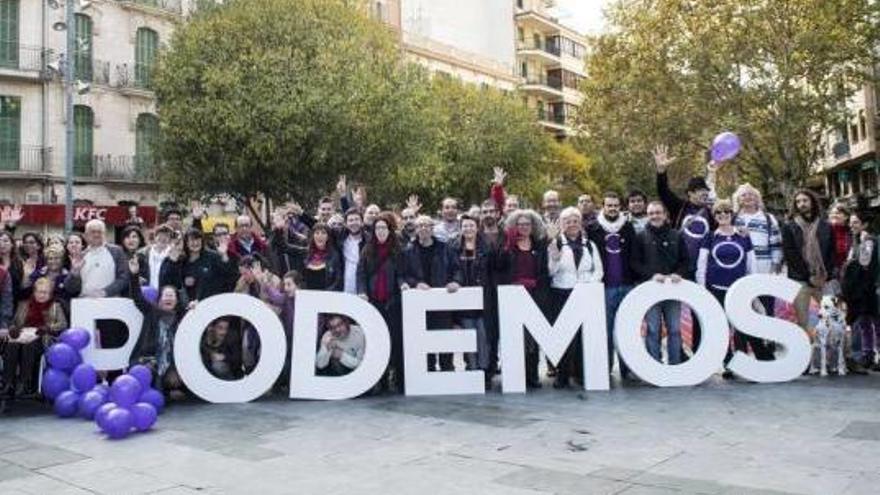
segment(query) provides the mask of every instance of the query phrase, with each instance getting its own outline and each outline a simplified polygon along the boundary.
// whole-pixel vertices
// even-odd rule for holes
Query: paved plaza
[[[160,418],[155,431],[119,441],[105,440],[90,422],[56,419],[47,406],[16,404],[0,421],[0,494],[201,494],[460,493],[520,495],[535,494],[871,494],[880,492],[880,375],[865,377],[806,377],[784,385],[757,385],[716,379],[691,389],[658,389],[647,386],[614,387],[610,392],[557,391],[549,387],[525,395],[413,398],[386,396],[339,402],[305,402],[271,398],[248,404],[214,405],[194,401],[171,406]]]

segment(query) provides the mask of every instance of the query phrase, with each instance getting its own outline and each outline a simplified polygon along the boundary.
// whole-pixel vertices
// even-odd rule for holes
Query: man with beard
[[[369,233],[364,231],[363,224],[363,216],[357,208],[351,208],[345,212],[343,229],[332,229],[335,246],[343,260],[343,291],[350,294],[357,294],[357,271],[361,252],[369,237]],[[310,229],[313,229],[316,223],[314,219],[304,215],[302,219]]]
[[[497,290],[499,275],[495,267],[495,262],[498,252],[505,243],[505,237],[503,229],[499,226],[500,216],[495,200],[490,199],[483,202],[481,207],[480,230],[479,234],[482,242],[489,254],[489,266],[487,270],[487,279],[484,285],[484,318],[489,344],[489,368],[486,372],[488,381],[498,370],[498,357],[499,323],[497,311]]]
[[[423,214],[416,219],[417,231],[417,239],[404,251],[404,274],[405,282],[401,288],[403,290],[415,289],[420,290],[428,290],[434,288],[446,288],[450,293],[459,289],[458,270],[458,258],[452,249],[434,235],[435,228],[433,219]],[[427,317],[428,329],[447,329],[452,328],[451,314],[446,312],[432,312]],[[440,353],[439,357],[440,371],[454,371],[453,353]],[[428,354],[428,371],[437,371],[437,354]]]
[[[577,206],[582,216],[582,222],[583,228],[586,232],[596,220],[597,216],[595,209],[595,204],[591,195],[586,193],[579,196],[577,202]]]
[[[558,191],[553,190],[549,190],[544,193],[542,201],[542,213],[545,224],[549,225],[557,222],[561,208],[561,203]]]
[[[632,247],[636,233],[634,227],[621,212],[621,197],[613,192],[604,193],[602,210],[597,216],[596,221],[590,224],[587,237],[598,247],[604,269],[603,280],[605,287],[606,320],[608,336],[609,367],[613,367],[614,333],[614,323],[619,306],[632,287],[634,277],[631,266]],[[629,371],[622,359],[618,356],[619,368],[623,379],[629,378]]]
[[[637,233],[643,231],[648,223],[647,207],[648,201],[647,195],[640,190],[634,189],[627,195],[627,206],[628,218]]]
[[[667,173],[668,166],[676,161],[676,157],[669,157],[667,146],[658,146],[653,153],[657,174],[657,189],[659,197],[667,211],[669,220],[673,228],[680,231],[684,238],[689,261],[688,280],[694,281],[699,251],[703,238],[717,227],[711,211],[710,202],[714,194],[705,178],[697,176],[691,178],[688,182],[686,190],[687,199],[680,198],[670,189]],[[695,352],[700,343],[701,335],[701,327],[697,318],[693,318],[691,350]],[[710,175],[714,172],[714,163],[710,162],[707,169]],[[686,361],[686,355],[682,353],[682,361]]]
[[[818,197],[811,191],[804,189],[795,193],[790,212],[790,220],[782,227],[783,257],[788,269],[788,277],[802,285],[794,304],[798,323],[812,338],[815,330],[809,327],[809,306],[812,299],[821,300],[823,288],[828,281],[834,265],[834,248],[831,227],[822,215]]]
[[[451,242],[457,239],[460,234],[460,224],[458,219],[459,209],[459,205],[458,200],[450,197],[445,197],[441,203],[441,215],[439,221],[434,227],[433,235],[439,240],[445,243]]]

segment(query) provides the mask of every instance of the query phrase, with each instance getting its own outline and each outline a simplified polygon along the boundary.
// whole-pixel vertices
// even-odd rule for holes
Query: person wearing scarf
[[[303,273],[304,289],[312,290],[338,291],[342,289],[342,274],[340,256],[331,243],[330,230],[323,224],[316,224],[312,230],[310,243],[304,264]]]
[[[505,222],[506,233],[504,246],[496,258],[496,267],[499,275],[498,280],[500,284],[519,285],[525,288],[540,309],[547,308],[550,277],[548,261],[548,242],[543,222],[537,212],[530,210],[517,209],[510,212]],[[539,349],[534,339],[527,333],[525,339],[526,386],[533,389],[542,387],[538,374],[539,358]]]
[[[616,192],[606,192],[603,197],[602,209],[588,231],[589,238],[596,244],[603,263],[604,273],[606,316],[606,325],[608,337],[609,372],[613,366],[614,360],[614,324],[620,304],[633,287],[634,275],[632,268],[631,257],[636,234],[634,226],[622,212],[622,199]],[[618,356],[618,365],[622,379],[628,379],[630,374],[623,360]]]
[[[577,284],[601,282],[604,273],[602,260],[597,246],[583,233],[582,213],[576,208],[570,207],[563,210],[559,216],[560,226],[553,226],[549,229],[548,258],[548,272],[550,276],[551,314],[549,321],[555,321],[558,317]],[[580,377],[582,354],[580,341],[582,337],[578,334],[572,342],[556,368],[554,388],[567,388],[570,376]]]
[[[403,360],[403,347],[400,309],[401,287],[404,282],[404,272],[403,257],[399,238],[395,235],[397,224],[393,214],[389,212],[381,212],[373,224],[373,235],[364,247],[359,258],[357,274],[357,291],[360,297],[369,301],[381,314],[388,327],[391,339],[391,359],[388,367],[377,387],[377,391],[393,390],[402,393],[404,389]]]
[[[833,269],[833,256],[834,250],[831,226],[821,215],[819,199],[811,190],[800,190],[794,196],[790,213],[791,220],[783,226],[783,255],[788,271],[788,277],[802,285],[794,304],[799,324],[812,338],[815,332],[809,325],[809,308],[811,299],[820,300],[829,275]]]
[[[24,397],[34,396],[37,392],[37,375],[40,359],[45,349],[55,341],[67,324],[62,306],[53,300],[53,283],[44,277],[35,282],[31,297],[20,304],[13,321],[6,335],[0,334],[0,343],[3,343],[4,377],[5,386],[0,395]]]

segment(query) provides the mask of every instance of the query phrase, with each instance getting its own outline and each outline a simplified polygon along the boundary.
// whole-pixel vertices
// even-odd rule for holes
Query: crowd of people
[[[320,200],[313,215],[292,201],[274,210],[264,232],[250,215],[239,215],[231,224],[208,217],[202,208],[164,210],[161,223],[150,228],[135,220],[121,231],[118,244],[107,242],[106,226],[99,220],[88,221],[83,232],[43,237],[33,232],[20,233],[10,221],[0,232],[0,359],[3,368],[0,398],[36,396],[41,354],[68,324],[71,298],[129,297],[144,314],[143,327],[130,361],[147,365],[155,372],[155,384],[171,398],[186,397],[186,387],[176,372],[173,354],[175,330],[182,318],[202,300],[223,293],[243,293],[263,301],[278,314],[290,344],[298,289],[338,291],[361,296],[376,308],[389,326],[392,353],[388,370],[373,392],[404,390],[401,296],[407,290],[483,288],[484,311],[429,313],[428,329],[467,328],[477,331],[477,351],[457,358],[451,354],[428,355],[429,371],[450,371],[460,366],[485,372],[487,390],[502,367],[498,355],[497,286],[510,284],[524,286],[552,324],[578,283],[604,283],[610,374],[616,362],[623,383],[636,379],[616,355],[612,336],[617,309],[631,288],[647,280],[675,284],[687,279],[702,285],[721,302],[734,281],[752,273],[785,275],[802,286],[794,306],[799,325],[813,339],[809,304],[828,293],[840,297],[852,329],[847,364],[852,372],[880,371],[874,357],[878,322],[878,257],[866,214],[833,205],[826,217],[819,198],[806,188],[793,195],[790,211],[775,215],[765,208],[760,191],[748,184],[740,185],[730,198],[718,198],[714,190],[715,163],[708,164],[706,175],[689,179],[684,197],[672,192],[666,171],[675,160],[662,145],[654,150],[657,198],[636,190],[624,195],[609,191],[598,197],[582,193],[574,206],[564,206],[557,191],[545,192],[538,212],[505,190],[506,173],[497,167],[485,200],[468,208],[452,196],[442,200],[436,215],[429,215],[413,195],[398,212],[368,203],[364,187],[349,188],[343,176],[332,194]],[[213,321],[202,336],[201,353],[205,367],[218,378],[234,380],[254,370],[262,348],[255,328],[240,318],[224,317]],[[652,307],[646,316],[645,346],[652,357],[672,365],[686,361],[700,344],[700,320],[693,318],[690,339],[682,339],[683,304],[669,299]],[[339,314],[321,317],[315,350],[318,374],[344,375],[359,365],[367,344],[358,324]],[[581,379],[582,359],[579,343],[573,342],[560,362],[545,366],[555,388],[564,388]],[[772,343],[732,330],[732,350],[752,353],[758,360],[772,360],[776,351]],[[541,388],[539,345],[526,335],[526,386]],[[120,322],[99,321],[99,346],[118,347],[127,340],[127,331]],[[772,297],[761,297],[760,310],[772,317],[779,307]]]

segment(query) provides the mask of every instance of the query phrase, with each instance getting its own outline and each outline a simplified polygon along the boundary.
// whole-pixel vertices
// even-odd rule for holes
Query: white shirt
[[[357,271],[360,254],[360,244],[359,239],[352,236],[347,236],[343,244],[344,270],[344,293],[357,294]]]
[[[347,337],[336,341],[342,352],[339,362],[348,369],[355,369],[360,363],[363,357],[365,349],[365,337],[362,329],[356,325],[350,325],[350,331]],[[316,356],[316,368],[321,369],[326,368],[330,363],[332,352],[326,347],[323,340]]]
[[[149,275],[148,285],[155,289],[159,289],[160,272],[162,263],[170,252],[171,246],[169,245],[162,251],[158,251],[155,246],[151,246],[148,251],[149,267],[150,268]]]
[[[116,273],[115,261],[106,245],[98,247],[89,247],[84,254],[84,264],[81,271],[82,285],[82,294],[87,296],[104,290],[115,281]]]

